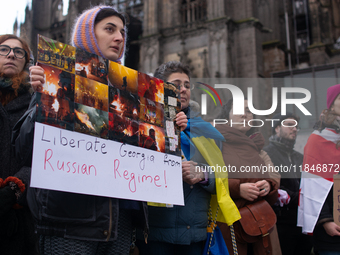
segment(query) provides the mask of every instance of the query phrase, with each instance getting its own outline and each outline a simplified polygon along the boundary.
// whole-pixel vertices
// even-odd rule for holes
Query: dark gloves
[[[10,209],[5,215],[4,215],[0,217],[0,236],[5,236],[10,237],[14,235],[17,232],[18,228],[18,219],[16,215],[15,209],[11,208]]]
[[[12,207],[16,202],[16,196],[14,191],[13,191],[8,185],[0,189],[0,219],[3,220],[2,218]]]

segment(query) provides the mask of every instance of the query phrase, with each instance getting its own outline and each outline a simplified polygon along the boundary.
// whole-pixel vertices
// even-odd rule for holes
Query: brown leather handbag
[[[239,220],[241,227],[240,231],[240,235],[237,235],[238,239],[242,239],[238,241],[252,243],[259,241],[261,238],[263,241],[263,245],[266,249],[269,245],[269,234],[273,229],[273,228],[276,223],[276,215],[272,208],[266,200],[261,200],[251,204],[247,205],[239,209],[241,215],[241,219]]]

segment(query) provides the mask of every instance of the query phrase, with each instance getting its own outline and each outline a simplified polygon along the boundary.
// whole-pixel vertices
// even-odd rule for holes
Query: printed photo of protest
[[[130,118],[136,120],[138,120],[139,113],[140,103],[138,96],[135,94],[133,94],[128,91],[120,90],[111,86],[109,88],[109,111],[114,113],[115,114]]]
[[[54,97],[47,94],[41,93],[36,93],[37,101],[37,121],[45,124],[68,130],[73,131],[74,127],[74,103],[66,99],[63,99],[59,97]]]
[[[164,126],[164,111],[163,104],[158,103],[151,100],[147,98],[141,97],[140,100],[140,114],[139,116],[141,121],[156,125],[162,127]]]
[[[54,97],[57,97],[71,101],[75,100],[74,99],[75,75],[61,70],[62,69],[54,68],[54,67],[39,63],[39,64],[44,70],[44,74],[45,82],[43,85],[41,93],[50,95]]]
[[[75,103],[75,119],[74,130],[78,132],[106,139],[108,138],[108,112],[99,110],[82,104]]]
[[[181,148],[179,140],[180,138],[180,128],[171,120],[167,120],[165,117],[165,128],[164,126],[165,134],[165,152],[169,154],[180,156],[181,156]]]
[[[164,114],[166,118],[168,118],[172,120],[176,117],[176,113],[180,111],[181,107],[181,105],[179,93],[179,88],[177,88],[175,84],[167,82],[164,82]]]
[[[38,61],[47,64],[54,66],[66,71],[73,73],[75,72],[75,56],[76,48],[70,45],[65,44],[48,38],[38,34],[38,46],[37,57]]]
[[[104,111],[108,111],[108,86],[104,84],[76,75],[75,84],[75,103],[77,103],[85,105]]]
[[[139,146],[145,148],[165,153],[165,138],[164,129],[151,124],[139,122]]]
[[[84,51],[80,49],[76,49],[75,75],[76,74],[89,79],[105,84],[108,84],[108,60],[107,60],[100,56]]]
[[[109,113],[109,139],[112,140],[133,145],[138,146],[139,136],[139,122],[133,119],[126,117],[123,115],[110,112]]]
[[[109,61],[109,81],[112,86],[121,90],[122,91],[126,91],[130,92],[134,94],[137,94],[138,90],[137,88],[138,84],[138,72],[132,69],[123,66],[115,62]]]
[[[138,72],[138,94],[140,97],[144,97],[156,102],[158,102],[162,104],[164,104],[164,82],[161,80],[150,76],[144,73]]]

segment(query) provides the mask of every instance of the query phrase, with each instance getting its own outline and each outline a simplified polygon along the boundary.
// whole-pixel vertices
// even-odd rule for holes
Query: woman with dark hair
[[[103,254],[128,254],[131,241],[133,228],[137,226],[143,229],[144,234],[147,238],[148,231],[147,210],[147,205],[143,202],[79,194],[41,189],[30,188],[28,192],[28,203],[36,222],[36,229],[40,237],[40,249],[43,254],[80,254],[84,255]],[[126,30],[124,17],[111,6],[96,6],[83,12],[76,21],[72,35],[72,45],[76,47],[119,63],[124,54],[126,41]],[[30,158],[32,151],[34,122],[36,118],[35,113],[35,103],[32,108],[25,114],[25,118],[21,121],[20,134],[16,139],[16,146],[18,153],[22,159]],[[31,73],[32,85],[36,91],[41,91],[44,80],[42,67],[35,66],[30,69]],[[176,119],[179,126],[186,124],[186,118],[184,113]],[[32,162],[25,163],[30,166]]]
[[[120,63],[124,55],[126,48],[127,31],[125,17],[113,8],[109,6],[97,6],[95,7],[84,11],[75,21],[75,26],[74,24],[71,40],[71,45],[115,62]],[[32,66],[30,69],[31,83],[34,90],[38,92],[42,90],[42,85],[44,82],[44,70],[39,66]]]
[[[340,254],[340,226],[334,222],[333,213],[333,176],[339,173],[337,168],[340,164],[340,84],[328,88],[327,93],[327,108],[321,113],[320,119],[314,126],[314,131],[310,136],[304,148],[304,155],[300,188],[299,211],[298,226],[302,226],[303,233],[309,233],[313,232],[313,240],[314,250],[321,255],[336,255]],[[310,211],[308,208],[314,208]]]
[[[0,238],[0,244],[1,254],[37,254],[36,243],[36,237],[34,234],[34,223],[25,199],[26,192],[25,191],[29,182],[29,177],[30,169],[23,166],[20,161],[15,160],[14,150],[11,144],[11,136],[12,130],[15,124],[25,112],[29,105],[31,98],[29,79],[27,70],[30,63],[30,50],[28,44],[22,39],[14,35],[8,34],[0,36],[0,128],[1,132],[0,139]]]
[[[266,200],[271,206],[276,202],[277,196],[278,183],[270,178],[268,174],[257,173],[248,171],[249,172],[242,171],[247,167],[262,166],[267,165],[272,165],[270,158],[262,149],[264,145],[264,139],[261,133],[256,132],[255,128],[248,124],[250,120],[255,118],[248,108],[248,101],[244,100],[244,114],[240,115],[233,114],[233,102],[231,98],[223,108],[221,113],[218,119],[226,119],[229,123],[221,125],[216,125],[216,129],[221,132],[226,141],[223,144],[222,153],[225,164],[236,168],[236,171],[228,173],[230,195],[236,205],[239,209],[247,205],[262,200]],[[261,240],[251,244],[248,244],[238,238],[240,236],[241,226],[239,222],[234,223],[238,254],[242,255],[253,254],[272,254],[272,248],[269,241],[269,247],[264,247]],[[224,223],[218,223],[228,248],[230,254],[233,254],[233,249],[231,235],[229,226]]]

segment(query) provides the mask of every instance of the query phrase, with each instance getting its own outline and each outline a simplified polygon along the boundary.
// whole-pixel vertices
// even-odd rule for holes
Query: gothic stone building
[[[25,36],[32,43],[32,48],[36,49],[36,35],[41,34],[65,43],[70,43],[70,33],[75,17],[85,9],[91,6],[99,4],[109,4],[126,13],[129,19],[128,34],[128,46],[129,50],[124,65],[145,73],[153,73],[159,64],[171,60],[179,60],[190,65],[193,78],[260,78],[292,76],[294,72],[301,70],[312,70],[316,66],[333,66],[340,62],[340,0],[182,0],[69,0],[68,15],[62,16],[63,4],[62,0],[32,0],[32,10],[26,9],[26,22],[20,26],[21,35]],[[246,85],[254,87],[254,101],[260,108],[267,109],[271,106],[271,84],[261,84],[257,81]],[[230,95],[222,92],[221,96],[224,103]],[[194,99],[199,99],[201,91],[193,93]],[[213,104],[207,108],[215,113]],[[19,24],[14,25],[15,30]],[[245,87],[240,86],[244,91]]]

